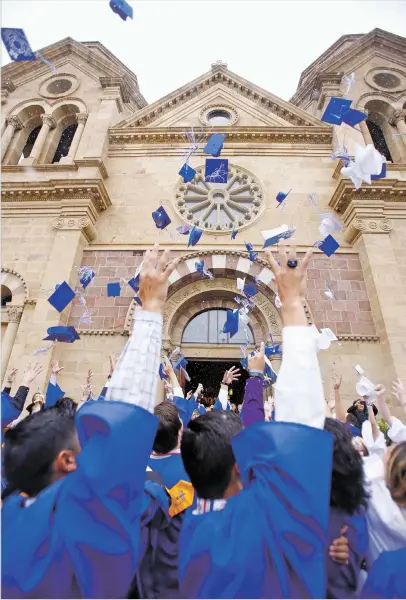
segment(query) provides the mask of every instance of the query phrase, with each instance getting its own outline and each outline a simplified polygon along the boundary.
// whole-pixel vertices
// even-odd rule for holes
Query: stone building
[[[77,323],[85,308],[75,301],[59,314],[46,300],[63,280],[79,290],[78,268],[89,265],[97,274],[84,293],[92,323],[76,325],[81,338],[72,344],[60,343],[37,357],[46,367],[37,387],[44,388],[53,356],[64,366],[59,383],[66,393],[78,398],[88,369],[93,369],[95,391],[101,387],[108,372],[108,352],[122,350],[135,308],[132,290],[124,281],[132,277],[145,249],[158,241],[183,259],[172,276],[164,322],[164,351],[180,345],[193,373],[197,361],[216,359],[238,361],[245,334],[231,340],[220,333],[226,308],[235,306],[236,277],[257,276],[261,283],[247,333],[251,342],[266,339],[270,331],[276,341],[281,339],[281,319],[276,305],[271,273],[261,253],[251,266],[244,242],[251,242],[257,252],[263,247],[260,231],[284,224],[297,226],[297,244],[301,253],[320,239],[318,213],[334,212],[345,228],[336,235],[341,247],[330,259],[316,249],[309,269],[306,302],[309,323],[331,328],[340,340],[320,356],[327,396],[330,392],[332,370],[344,372],[344,395],[348,403],[354,399],[355,364],[360,364],[373,381],[389,384],[394,377],[406,380],[406,39],[376,28],[366,35],[344,35],[302,73],[295,96],[288,103],[235,74],[221,60],[213,64],[208,72],[158,101],[148,105],[141,93],[136,76],[99,42],[79,43],[69,38],[44,49],[43,54],[58,67],[55,75],[43,62],[11,63],[2,69],[2,172],[3,178],[2,265],[2,378],[8,369],[35,360],[34,351],[50,343],[42,341],[49,326]],[[205,158],[200,148],[189,161],[198,172],[193,182],[184,184],[178,174],[186,141],[184,131],[193,129],[203,142],[212,131],[228,133],[222,156],[229,159],[229,184],[205,184],[203,169]],[[387,158],[387,177],[355,190],[351,181],[340,176],[341,161],[330,157],[331,152],[344,143],[352,154],[354,143],[373,143]],[[356,74],[349,94],[354,106],[370,114],[359,132],[348,127],[333,127],[319,120],[330,97],[347,94],[341,77]],[[197,247],[187,249],[187,236],[174,234],[179,225],[196,221],[205,231]],[[162,204],[173,221],[167,231],[159,232],[150,215]],[[216,279],[201,279],[195,268],[196,259],[203,258]],[[121,281],[121,297],[106,297],[106,283]],[[276,193],[292,189],[283,211],[276,207]],[[328,299],[324,293],[329,282],[336,298]],[[238,229],[237,239],[231,240],[230,230]],[[215,363],[207,363],[214,380]]]

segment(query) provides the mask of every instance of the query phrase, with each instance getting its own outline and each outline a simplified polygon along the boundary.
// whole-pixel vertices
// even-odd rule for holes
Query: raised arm
[[[242,419],[245,428],[252,424],[265,421],[265,413],[263,399],[263,382],[265,365],[264,344],[262,341],[259,351],[256,351],[254,355],[248,357],[248,368],[250,376],[246,383],[243,404],[243,414]]]
[[[226,410],[230,410],[230,406],[228,401],[229,393],[229,386],[240,377],[240,370],[235,367],[231,367],[230,369],[225,371],[221,384],[217,399],[213,409]]]
[[[306,274],[307,267],[312,251],[308,251],[301,263],[297,260],[295,247],[291,248],[288,261],[284,246],[281,245],[280,258],[280,265],[274,258],[268,249],[266,254],[275,278],[282,305],[281,309],[283,324],[283,358],[275,387],[275,421],[282,421],[299,423],[319,428],[324,428],[325,412],[325,404],[322,380],[317,357],[316,341],[313,333],[307,322],[307,318],[304,309],[304,301]]]
[[[12,397],[5,391],[2,392],[2,407],[1,422],[3,428],[9,425],[14,426],[21,420],[21,416],[28,393],[30,385],[43,370],[43,366],[37,362],[32,367],[29,363],[25,371],[20,385],[14,397]],[[13,380],[9,382],[12,384],[17,370],[15,370]]]
[[[386,391],[385,387],[380,383],[375,389],[376,393],[378,409],[384,419],[390,428],[392,425],[392,416],[388,407],[385,399]]]
[[[334,390],[335,410],[336,414],[336,419],[341,420],[339,421],[346,422],[346,410],[345,410],[342,402],[341,391],[340,392],[342,381],[342,375],[336,375],[334,378],[333,388]]]
[[[51,363],[51,374],[49,382],[46,393],[45,407],[49,408],[49,407],[54,405],[59,399],[63,398],[64,393],[57,383],[57,378],[58,374],[62,371],[64,367],[60,367],[57,359],[53,359]]]
[[[170,380],[172,386],[172,390],[174,397],[184,398],[184,393],[182,388],[179,383],[176,375],[172,365],[168,357],[165,355],[165,365],[164,369]]]
[[[406,392],[404,388],[403,384],[400,379],[397,379],[392,382],[392,394],[396,396],[400,403],[405,413],[406,413]]]

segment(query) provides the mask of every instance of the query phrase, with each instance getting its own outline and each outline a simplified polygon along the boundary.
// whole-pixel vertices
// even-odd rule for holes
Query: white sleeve
[[[134,320],[134,327],[130,338],[121,355],[111,378],[105,400],[126,402],[139,406],[153,413],[155,404],[157,390],[162,334],[163,314],[140,310],[136,310]]]
[[[283,348],[282,361],[275,387],[275,420],[279,421],[299,423],[322,429],[325,421],[325,401],[321,375],[317,355],[317,346],[314,334],[309,326],[290,326],[283,329]]]
[[[49,381],[52,385],[56,386],[57,382],[57,378],[56,374],[52,374]]]
[[[179,386],[175,387],[174,386],[173,392],[173,396],[175,396],[179,397],[184,398],[184,396],[183,389]]]
[[[220,388],[220,390],[218,394],[218,398],[221,404],[222,408],[223,411],[227,410],[228,400],[228,390],[227,390]]]
[[[380,430],[376,440],[373,439],[372,426],[369,419],[362,424],[362,437],[365,443],[370,454],[376,454],[382,458],[384,453],[386,452],[386,444],[384,436]]]
[[[401,422],[398,418],[392,416],[392,424],[390,428],[387,432],[388,437],[394,442],[398,443],[406,441],[406,425]]]

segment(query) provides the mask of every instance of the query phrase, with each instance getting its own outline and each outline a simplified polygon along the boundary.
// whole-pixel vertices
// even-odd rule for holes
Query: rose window
[[[205,182],[205,166],[196,169],[196,174],[193,180],[187,184],[182,181],[177,185],[175,206],[181,217],[188,222],[208,231],[229,231],[240,228],[253,222],[262,213],[263,203],[262,191],[258,180],[247,170],[229,164],[227,184]]]

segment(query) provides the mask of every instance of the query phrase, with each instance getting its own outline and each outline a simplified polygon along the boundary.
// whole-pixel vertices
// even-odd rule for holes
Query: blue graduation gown
[[[125,597],[135,570],[140,546],[140,525],[146,468],[159,419],[142,409],[126,403],[105,401],[84,404],[75,417],[82,452],[77,457],[78,469],[50,486],[38,495],[33,503],[26,502],[19,496],[12,496],[4,502],[2,514],[2,593],[5,598],[112,598]]]
[[[49,381],[47,388],[45,403],[45,407],[48,408],[55,405],[57,401],[63,398],[66,393],[60,388],[58,384],[53,384]]]
[[[406,599],[406,547],[399,550],[383,552],[373,564],[370,570],[368,577],[359,598],[378,599],[384,598],[399,599]]]
[[[325,549],[328,541],[328,526],[332,453],[332,436],[327,432],[298,424],[261,422],[245,429],[233,439],[233,448],[244,484],[244,490],[228,500],[224,509],[203,514],[188,514],[184,520],[180,543],[180,589],[182,598],[324,598],[326,587]]]

